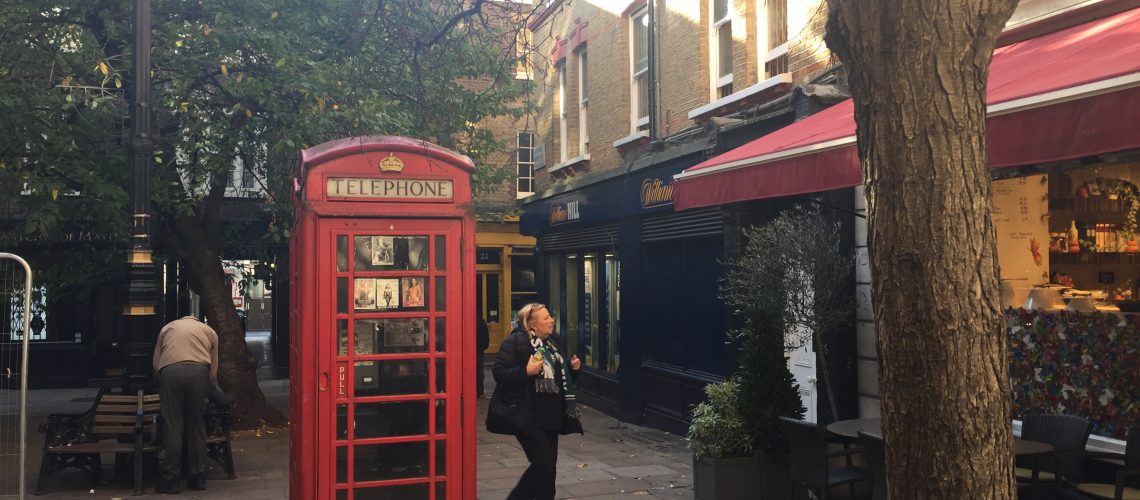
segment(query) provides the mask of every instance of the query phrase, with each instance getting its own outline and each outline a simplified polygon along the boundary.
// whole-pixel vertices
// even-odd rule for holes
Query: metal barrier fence
[[[14,254],[0,252],[0,498],[25,498],[26,484],[27,386],[29,329],[31,320],[32,275],[31,269],[25,260]]]

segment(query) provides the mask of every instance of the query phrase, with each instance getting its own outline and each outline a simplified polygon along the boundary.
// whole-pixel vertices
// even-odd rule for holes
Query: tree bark
[[[254,429],[263,425],[276,426],[283,425],[287,420],[279,411],[268,403],[259,387],[257,379],[257,359],[249,352],[239,318],[230,296],[230,288],[218,257],[199,249],[190,248],[190,257],[183,260],[191,286],[201,296],[201,303],[206,316],[219,335],[219,363],[218,378],[223,391],[233,396],[236,402],[232,411],[235,429]],[[201,257],[193,257],[194,253]]]
[[[1006,341],[1001,320],[995,236],[991,213],[991,181],[987,163],[985,130],[987,77],[996,39],[1016,5],[1016,0],[934,0],[922,3],[900,0],[830,0],[826,42],[849,69],[857,126],[858,149],[866,186],[872,278],[872,298],[878,334],[889,499],[1015,498]]]
[[[235,404],[232,410],[234,429],[254,429],[264,425],[277,426],[287,423],[287,419],[265,399],[257,380],[257,359],[249,352],[240,321],[230,295],[230,290],[221,261],[220,244],[220,219],[225,183],[219,178],[214,181],[210,194],[196,207],[202,215],[159,211],[166,230],[157,233],[164,247],[173,252],[186,268],[186,275],[189,287],[200,296],[205,315],[219,336],[219,361],[218,378],[223,391],[235,397]],[[165,175],[168,182],[178,182],[172,171],[160,170],[160,175]]]

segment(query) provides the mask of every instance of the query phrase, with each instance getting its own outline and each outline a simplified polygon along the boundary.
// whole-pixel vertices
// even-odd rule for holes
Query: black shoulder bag
[[[486,427],[489,432],[507,435],[524,435],[529,434],[533,427],[533,417],[525,389],[511,390],[496,386],[489,403],[486,421]]]

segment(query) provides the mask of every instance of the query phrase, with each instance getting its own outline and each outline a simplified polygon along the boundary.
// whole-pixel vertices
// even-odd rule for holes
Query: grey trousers
[[[184,362],[165,366],[158,374],[161,397],[161,407],[160,412],[163,423],[163,439],[164,447],[162,463],[163,479],[169,482],[179,480],[182,468],[183,445],[187,452],[187,470],[192,475],[204,473],[207,448],[205,428],[203,418],[207,395],[211,384],[209,378],[209,366],[199,363]]]

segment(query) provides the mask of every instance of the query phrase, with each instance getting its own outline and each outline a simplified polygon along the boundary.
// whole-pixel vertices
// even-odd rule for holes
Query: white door
[[[816,357],[811,342],[807,343],[791,352],[788,360],[789,368],[797,384],[801,400],[805,408],[804,421],[817,422],[816,401],[817,386],[816,381]],[[795,332],[798,338],[804,338],[803,334],[810,335],[810,332]]]
[[[811,314],[814,302],[814,291],[808,288],[800,290],[790,290],[787,305],[787,315],[791,320],[786,333],[786,346],[794,347],[788,354],[789,369],[796,381],[803,406],[805,407],[804,421],[815,423],[817,419],[816,403],[817,395],[816,357],[813,347],[811,330],[804,325],[811,322],[807,316]],[[800,276],[787,280],[791,283],[811,283],[802,275],[806,272],[802,269],[788,269],[787,273],[800,273]]]

